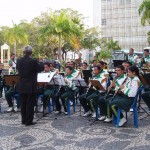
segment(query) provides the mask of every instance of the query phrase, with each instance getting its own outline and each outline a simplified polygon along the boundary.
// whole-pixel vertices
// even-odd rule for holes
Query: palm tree
[[[28,36],[24,30],[20,26],[13,23],[13,27],[8,29],[5,34],[4,37],[4,39],[12,45],[14,45],[13,53],[16,54],[16,50],[17,42],[20,43],[27,44],[28,42]]]
[[[96,47],[100,46],[100,33],[97,28],[88,28],[90,29],[86,29],[84,33],[84,37],[81,41],[81,43],[82,47],[89,50],[93,50],[97,48]]]
[[[140,5],[138,10],[139,12],[140,17],[141,15],[141,21],[142,25],[146,25],[146,24],[150,25],[150,0],[144,0]]]
[[[51,14],[50,18],[50,23],[47,24],[41,28],[40,32],[42,37],[45,36],[49,36],[54,35],[58,37],[59,45],[58,44],[59,49],[58,47],[58,53],[59,59],[61,62],[61,48],[63,45],[63,41],[70,41],[68,40],[72,41],[73,39],[71,38],[75,36],[80,36],[81,34],[81,32],[79,26],[73,22],[71,18],[67,13],[65,10],[64,10],[59,13],[61,14]]]
[[[120,50],[121,49],[119,45],[118,41],[113,41],[115,40],[111,39],[107,41],[106,46],[109,50]]]

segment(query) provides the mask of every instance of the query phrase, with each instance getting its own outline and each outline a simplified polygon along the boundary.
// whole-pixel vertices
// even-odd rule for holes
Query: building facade
[[[113,38],[115,40],[119,41],[120,47],[123,49],[128,49],[131,47],[138,51],[142,51],[144,47],[148,46],[147,37],[147,33],[150,28],[142,26],[141,24],[141,20],[139,16],[138,11],[139,6],[142,1],[143,0],[93,0],[93,22],[94,26],[100,26],[102,34],[102,37],[109,39]]]

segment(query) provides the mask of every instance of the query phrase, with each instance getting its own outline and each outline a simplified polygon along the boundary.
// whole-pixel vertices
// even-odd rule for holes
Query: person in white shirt
[[[81,95],[79,99],[80,102],[83,107],[85,112],[83,116],[84,116],[84,117],[89,115],[90,113],[91,110],[92,112],[92,117],[96,117],[95,109],[94,106],[99,97],[103,95],[103,97],[105,93],[101,91],[97,90],[95,90],[91,88],[87,93]],[[98,80],[100,82],[104,89],[106,89],[107,79],[103,74],[103,72],[101,70],[100,66],[95,66],[93,71],[95,76],[94,75],[93,80]]]
[[[135,65],[136,61],[137,58],[138,60],[138,56],[135,54],[134,53],[134,49],[132,48],[130,48],[128,56],[128,61],[133,65]]]
[[[13,74],[11,73],[16,71],[16,61],[15,54],[11,54],[11,58],[8,62],[9,68],[9,74]]]
[[[112,101],[109,101],[109,105],[111,110],[115,117],[117,117],[117,109],[119,108],[125,111],[129,111],[133,103],[134,99],[134,97],[135,97],[138,90],[138,89],[142,84],[140,80],[139,74],[139,70],[136,66],[132,66],[128,68],[128,77],[125,83],[124,84],[119,86],[119,88],[122,93],[123,94],[119,93],[118,93]],[[119,124],[119,126],[123,126],[126,122],[127,121],[125,117],[124,117],[122,113],[121,114],[121,118]]]
[[[124,81],[126,79],[126,75],[124,73],[124,67],[121,65],[116,68],[117,77],[115,81],[111,81],[111,83],[109,87],[108,88],[107,94],[105,96],[101,97],[99,97],[99,102],[98,102],[100,109],[100,117],[97,119],[101,121],[105,120],[103,121],[105,122],[111,122],[112,120],[112,113],[107,116],[107,100],[114,95],[111,93],[114,93],[115,89],[121,85]]]

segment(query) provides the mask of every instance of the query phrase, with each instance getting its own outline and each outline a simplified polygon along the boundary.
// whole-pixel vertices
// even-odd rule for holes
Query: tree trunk
[[[61,64],[62,61],[61,54],[61,36],[59,34],[59,43],[58,54],[58,58]]]
[[[65,54],[65,60],[66,62],[67,53],[66,51]]]
[[[16,40],[14,43],[14,48],[13,52],[16,56]]]

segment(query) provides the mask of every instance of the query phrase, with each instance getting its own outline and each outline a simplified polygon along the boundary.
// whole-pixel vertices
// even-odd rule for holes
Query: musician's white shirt
[[[120,77],[119,76],[115,82],[116,84],[115,90],[116,90],[121,86],[119,85],[123,85],[122,84],[125,80],[127,77],[125,74],[122,74]]]
[[[81,76],[80,71],[79,71],[75,69],[74,69],[71,75],[75,78],[80,79],[81,79]]]
[[[138,89],[142,84],[140,80],[137,76],[135,76],[131,78],[128,77],[128,79],[125,84],[125,86],[121,91],[126,95],[129,97],[135,97],[138,90]]]
[[[105,74],[101,73],[99,74],[92,79],[94,80],[98,80],[106,91],[107,83],[107,78],[103,75]],[[100,90],[99,89],[100,94],[102,92],[105,92]]]
[[[78,87],[75,87],[75,83],[74,83],[71,81],[75,78],[74,77],[71,73],[70,75],[68,75],[67,74],[66,79],[68,82],[66,85],[73,90],[74,90]]]

